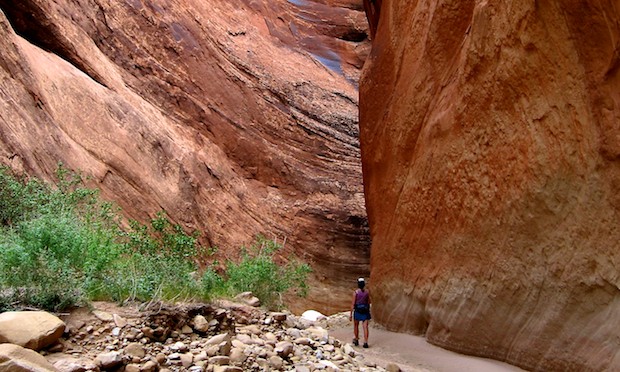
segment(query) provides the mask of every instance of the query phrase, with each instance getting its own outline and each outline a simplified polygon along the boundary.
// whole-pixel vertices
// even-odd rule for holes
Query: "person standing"
[[[359,343],[359,323],[362,322],[362,324],[364,335],[364,342],[363,347],[368,349],[369,325],[369,320],[371,319],[370,308],[371,300],[369,290],[365,289],[365,282],[364,278],[359,278],[357,283],[359,287],[354,291],[349,320],[354,320],[354,333],[353,344],[358,347]]]

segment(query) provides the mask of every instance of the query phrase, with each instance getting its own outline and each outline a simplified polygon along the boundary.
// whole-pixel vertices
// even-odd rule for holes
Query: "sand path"
[[[363,354],[365,359],[374,363],[379,366],[385,367],[390,362],[398,364],[402,371],[411,372],[419,372],[423,371],[438,372],[521,372],[525,371],[509,364],[488,359],[463,355],[440,348],[430,344],[422,337],[391,332],[371,327],[370,332],[370,348],[355,347],[355,350]],[[330,335],[341,341],[350,343],[352,338],[352,327],[338,328],[330,331]]]

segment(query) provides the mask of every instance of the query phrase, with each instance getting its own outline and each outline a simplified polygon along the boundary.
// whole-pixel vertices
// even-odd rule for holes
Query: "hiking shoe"
[[[353,343],[354,346],[359,346],[359,342],[358,339],[353,339],[352,343]]]
[[[363,348],[369,348],[369,347],[368,343],[364,343],[363,346]]]

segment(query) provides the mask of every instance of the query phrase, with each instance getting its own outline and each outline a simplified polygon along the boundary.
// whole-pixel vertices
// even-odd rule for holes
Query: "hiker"
[[[353,344],[358,347],[359,343],[359,322],[362,322],[364,337],[364,342],[363,347],[368,349],[368,340],[369,332],[368,325],[371,318],[370,309],[370,303],[371,303],[369,290],[365,289],[365,282],[364,278],[358,278],[358,289],[355,290],[353,297],[349,319],[354,321],[354,333]]]

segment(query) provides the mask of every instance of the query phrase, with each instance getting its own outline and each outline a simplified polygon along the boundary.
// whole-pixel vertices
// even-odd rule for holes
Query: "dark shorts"
[[[371,318],[370,309],[368,305],[356,305],[354,309],[354,317],[353,315],[354,320],[359,321],[363,321],[370,320]]]

